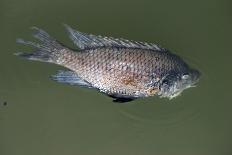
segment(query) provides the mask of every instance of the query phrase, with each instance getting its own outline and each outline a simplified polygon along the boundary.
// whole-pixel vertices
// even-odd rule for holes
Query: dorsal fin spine
[[[158,45],[150,43],[134,41],[126,40],[128,39],[118,38],[109,37],[99,36],[101,35],[97,36],[92,34],[88,34],[77,31],[73,29],[67,25],[65,25],[65,27],[69,34],[70,39],[74,42],[74,44],[80,48],[81,49],[86,49],[104,47],[113,47],[132,48],[137,48],[151,50],[160,51],[164,49],[158,47]]]

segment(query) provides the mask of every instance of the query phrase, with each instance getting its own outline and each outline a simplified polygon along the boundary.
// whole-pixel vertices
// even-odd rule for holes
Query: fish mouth
[[[176,98],[176,97],[181,95],[183,91],[189,88],[195,87],[197,86],[196,84],[199,80],[199,78],[197,79],[196,80],[192,82],[187,85],[184,85],[186,86],[180,88],[176,87],[177,83],[174,84],[174,87],[172,87],[169,89],[161,89],[159,94],[158,95],[162,98],[166,97],[167,98],[170,100],[174,98]]]
[[[192,83],[181,89],[178,89],[173,92],[173,93],[168,96],[167,96],[170,100],[177,97],[178,96],[180,96],[183,91],[189,88],[192,88],[198,86],[196,85],[199,81],[199,77],[197,77]]]
[[[183,78],[183,74],[181,74],[177,76],[174,75],[174,76],[165,77],[162,81],[159,87],[160,91],[158,94],[161,98],[167,98],[171,100],[172,99],[180,95],[185,90],[192,87],[196,87],[196,86],[199,81],[201,74],[198,70],[193,69],[189,69],[189,70],[187,73],[187,78]]]

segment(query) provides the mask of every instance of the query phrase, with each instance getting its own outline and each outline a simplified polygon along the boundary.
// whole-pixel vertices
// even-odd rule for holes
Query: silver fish
[[[110,37],[97,36],[80,32],[73,29],[67,25],[65,26],[70,38],[78,48],[77,50],[73,50],[61,44],[41,29],[34,27],[33,36],[41,42],[38,43],[17,39],[17,42],[23,44],[33,46],[36,50],[31,53],[19,53],[15,54],[28,59],[57,64],[70,69],[65,71],[59,71],[56,75],[52,75],[52,79],[58,82],[90,88],[95,88],[109,96],[114,98],[113,102],[127,102],[139,98],[157,95],[161,97],[166,97],[171,99],[177,96],[185,89],[194,86],[199,79],[200,74],[197,70],[190,67],[178,56],[165,49],[160,47],[156,44],[118,39]]]

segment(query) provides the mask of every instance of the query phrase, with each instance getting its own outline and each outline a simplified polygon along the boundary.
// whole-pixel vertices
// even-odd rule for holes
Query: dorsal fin
[[[73,29],[69,26],[65,24],[65,27],[69,34],[70,39],[74,42],[74,44],[80,48],[81,49],[85,49],[101,47],[117,47],[132,48],[136,48],[152,50],[159,51],[164,50],[164,49],[155,44],[143,42],[131,41],[125,39],[119,38],[121,39],[110,37],[98,36],[90,34],[83,33],[75,30]]]

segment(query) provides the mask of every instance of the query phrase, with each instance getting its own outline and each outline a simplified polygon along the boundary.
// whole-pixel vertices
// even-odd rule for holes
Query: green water
[[[0,93],[0,155],[7,155],[148,155],[232,155],[232,149],[232,103],[231,99],[232,59],[231,45],[232,37],[232,3],[228,0],[151,0],[91,0],[49,0],[0,0]],[[15,39],[19,37],[27,39],[32,39],[29,28],[34,25],[43,28],[56,38],[68,46],[73,47],[64,30],[62,23],[66,23],[74,28],[84,32],[109,36],[120,37],[134,40],[158,43],[181,56],[190,64],[201,71],[202,77],[197,87],[187,90],[179,97],[170,101],[165,99],[160,99],[156,97],[139,100],[126,104],[112,104],[111,99],[93,90],[74,87],[53,82],[48,77],[63,68],[52,64],[27,61],[14,56],[13,53],[19,51],[30,51],[27,47],[16,45]]]

